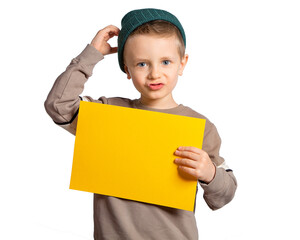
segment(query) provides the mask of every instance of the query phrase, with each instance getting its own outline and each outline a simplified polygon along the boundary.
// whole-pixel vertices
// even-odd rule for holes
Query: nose
[[[151,66],[149,73],[149,79],[156,79],[160,77],[160,70],[158,66]]]

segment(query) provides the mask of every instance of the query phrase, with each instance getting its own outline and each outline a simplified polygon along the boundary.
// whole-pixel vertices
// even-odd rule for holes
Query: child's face
[[[124,54],[125,70],[127,74],[127,78],[132,80],[135,87],[141,94],[141,102],[154,103],[158,106],[160,105],[171,105],[175,103],[172,96],[172,90],[175,88],[179,75],[182,75],[185,66],[187,62],[188,56],[186,55],[181,59],[179,54],[178,45],[178,41],[175,36],[165,37],[149,34],[151,35],[136,35],[129,37],[125,45]]]

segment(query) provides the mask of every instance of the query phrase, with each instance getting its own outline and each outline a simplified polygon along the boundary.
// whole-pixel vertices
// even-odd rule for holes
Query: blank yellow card
[[[205,120],[201,119],[157,112],[82,101],[80,105],[77,128],[74,151],[73,163],[70,186],[71,189],[84,191],[106,195],[186,210],[193,211],[195,198],[197,181],[186,179],[179,175],[177,165],[173,162],[176,157],[173,152],[180,146],[191,146],[202,148],[202,144],[205,125]]]

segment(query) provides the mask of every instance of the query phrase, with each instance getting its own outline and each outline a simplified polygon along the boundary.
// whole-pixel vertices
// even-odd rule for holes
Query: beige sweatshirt
[[[75,135],[76,133],[77,116],[80,100],[140,109],[206,119],[206,124],[202,149],[207,152],[213,162],[216,166],[216,173],[214,178],[208,185],[199,181],[199,185],[203,188],[204,192],[203,196],[208,206],[214,210],[220,208],[232,200],[236,191],[237,183],[232,171],[226,164],[223,158],[219,156],[219,152],[221,141],[216,128],[207,118],[188,107],[181,104],[176,107],[169,109],[155,109],[143,105],[136,99],[133,100],[125,98],[116,97],[110,98],[102,97],[96,100],[88,96],[81,97],[79,96],[83,91],[85,83],[92,74],[93,68],[98,62],[105,57],[91,45],[88,44],[81,54],[72,60],[66,71],[61,74],[56,80],[45,102],[45,107],[47,112],[55,123]],[[94,194],[94,239],[125,240],[145,240],[149,239],[176,240],[194,240],[198,239],[198,232],[194,212],[154,205],[112,197],[98,194]],[[101,124],[101,118],[98,123]]]

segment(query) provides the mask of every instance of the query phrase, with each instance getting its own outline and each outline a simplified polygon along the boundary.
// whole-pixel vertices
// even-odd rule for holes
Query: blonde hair
[[[143,24],[135,29],[129,36],[129,37],[140,34],[142,35],[151,34],[160,35],[158,36],[167,37],[174,36],[177,38],[178,42],[178,49],[181,60],[184,57],[185,53],[185,47],[183,39],[181,34],[178,28],[173,24],[169,22],[162,20],[155,20]]]

